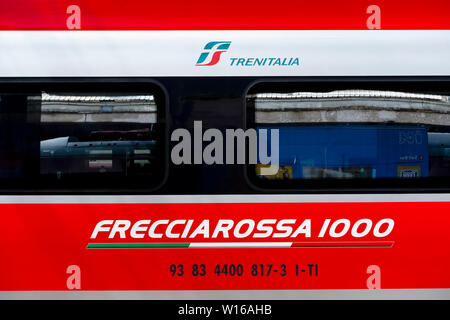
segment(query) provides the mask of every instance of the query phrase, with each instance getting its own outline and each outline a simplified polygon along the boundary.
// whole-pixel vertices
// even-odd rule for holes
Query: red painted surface
[[[223,289],[366,289],[367,267],[371,265],[381,266],[381,288],[450,288],[450,231],[450,203],[338,203],[296,204],[38,204],[1,204],[0,209],[2,220],[0,224],[0,290],[66,290],[66,268],[70,265],[81,266],[82,290],[152,290]],[[367,7],[376,3],[381,9],[381,29],[450,29],[450,0],[411,1],[404,0],[302,1],[206,1],[90,0],[0,0],[0,30],[67,30],[67,6],[78,5],[81,9],[81,30],[238,30],[367,29]],[[393,232],[386,238],[365,237],[364,240],[381,240],[395,243],[391,248],[314,248],[258,249],[86,249],[96,223],[105,219],[126,219],[134,221],[145,219],[209,219],[213,222],[224,219],[312,219],[313,238],[277,239],[273,241],[333,241],[329,238],[318,239],[317,235],[324,219],[348,218],[353,222],[362,218],[371,218],[374,222],[386,217],[396,220]],[[277,274],[255,277],[250,274],[252,264],[286,264],[288,273],[284,278]],[[242,264],[245,270],[242,277],[218,276],[213,273],[216,264]],[[295,265],[319,264],[318,278],[295,276]],[[190,273],[192,264],[206,264],[208,275],[194,277]],[[171,277],[169,264],[183,264],[186,271],[184,277]],[[338,241],[354,241],[353,237],[345,236]],[[159,242],[180,242],[180,240],[160,239]],[[211,241],[200,238],[195,241]]]
[[[66,21],[70,14],[66,14],[69,5],[78,5],[81,10],[81,30],[235,30],[244,29],[248,30],[291,29],[367,29],[366,22],[369,16],[366,12],[369,5],[378,5],[381,10],[381,29],[450,29],[450,2],[446,0],[393,0],[308,1],[290,0],[280,2],[255,0],[241,1],[237,0],[221,1],[207,1],[203,0],[183,1],[109,0],[0,0],[0,30],[67,30]]]
[[[381,269],[381,288],[450,288],[450,233],[448,229],[450,222],[450,202],[436,203],[320,203],[298,204],[1,204],[2,220],[0,224],[0,290],[66,290],[66,268],[70,265],[77,265],[81,268],[82,290],[146,290],[223,289],[364,289],[368,275],[366,271],[369,265],[378,265]],[[209,218],[212,223],[220,218],[239,220],[249,218],[257,220],[270,218],[281,219],[312,219],[312,237],[308,239],[300,237],[294,241],[394,241],[392,248],[302,248],[266,249],[86,249],[96,222],[108,219],[125,219],[135,221],[143,219],[195,219],[196,223]],[[337,239],[326,237],[320,240],[316,237],[325,218],[339,219],[346,218],[352,221],[367,218],[377,221],[383,218],[392,218],[396,223],[391,234],[384,238],[367,237],[357,239],[347,236]],[[252,264],[286,264],[288,273],[284,278],[277,274],[266,277],[253,277],[250,273]],[[242,277],[218,276],[213,273],[216,264],[243,264],[245,273]],[[319,277],[296,277],[294,273],[295,264],[319,264]],[[204,277],[195,277],[190,274],[191,264],[206,264],[208,274]],[[170,264],[184,264],[186,273],[184,277],[172,277],[169,268]],[[292,239],[241,239],[237,241],[292,241]],[[203,242],[212,240],[199,238],[185,240]],[[181,242],[162,238],[154,242]],[[102,236],[96,242],[111,241]],[[145,239],[133,241],[150,242]],[[130,242],[129,238],[120,241]]]

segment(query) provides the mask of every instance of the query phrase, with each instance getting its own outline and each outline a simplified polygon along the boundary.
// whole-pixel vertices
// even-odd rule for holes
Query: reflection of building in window
[[[104,181],[108,178],[115,181],[142,176],[150,176],[154,174],[157,154],[157,108],[152,95],[68,95],[43,93],[40,101],[41,105],[41,120],[40,171],[42,176],[60,181],[81,181],[88,177],[94,178],[93,183]]]
[[[43,93],[41,100],[41,122],[121,122],[144,123],[156,123],[156,105],[152,95],[128,95],[116,96],[118,95],[102,96],[86,95],[82,96],[54,94]]]
[[[260,172],[262,168],[267,168],[271,165],[257,164],[256,167],[256,174],[261,178],[265,179],[282,180],[286,180],[291,179],[293,178],[292,171],[292,166],[286,166],[288,165],[280,166],[279,167],[277,173],[272,175],[264,175]]]
[[[259,93],[249,95],[247,99],[254,108],[254,118],[257,129],[279,129],[279,140],[280,166],[292,166],[292,179],[320,179],[325,178],[344,179],[367,178],[416,178],[432,176],[450,175],[450,100],[448,96],[439,95],[369,90],[343,90],[328,92]]]
[[[369,122],[380,123],[392,122],[399,123],[438,125],[450,125],[450,101],[448,96],[369,90],[339,90],[341,91],[323,92],[266,93],[249,95],[248,98],[255,103],[255,123],[335,123],[352,122],[365,123]]]
[[[304,166],[302,174],[304,178],[312,179],[313,178],[372,178],[374,173],[375,168],[365,167],[349,167],[329,168],[325,168]]]

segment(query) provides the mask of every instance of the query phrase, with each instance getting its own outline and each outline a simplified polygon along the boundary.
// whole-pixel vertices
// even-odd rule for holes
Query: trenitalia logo
[[[201,53],[200,57],[197,61],[196,66],[210,66],[215,65],[219,62],[221,54],[227,51],[231,44],[231,41],[213,41],[208,43],[207,43],[204,48],[205,51]]]
[[[230,57],[228,63],[230,67],[267,67],[274,66],[272,67],[280,66],[278,67],[288,66],[286,67],[300,66],[300,61],[299,57],[261,56],[256,57],[254,56],[246,57]],[[217,64],[221,58],[221,54],[227,51],[231,45],[231,41],[211,41],[206,44],[202,53],[197,61],[196,66],[212,66]]]

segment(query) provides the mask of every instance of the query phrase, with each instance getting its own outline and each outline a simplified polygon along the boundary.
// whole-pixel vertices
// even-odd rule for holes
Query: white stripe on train
[[[239,76],[423,76],[450,75],[450,30],[344,30],[316,31],[308,30],[296,31],[292,30],[274,31],[259,31],[36,31],[0,31],[0,77],[67,77],[84,76],[88,77],[165,76],[212,76],[216,77]],[[210,66],[196,65],[207,43],[226,40],[231,45],[220,56],[218,63]],[[299,58],[299,64],[284,63],[292,58]],[[265,59],[273,59],[273,63],[261,63]]]

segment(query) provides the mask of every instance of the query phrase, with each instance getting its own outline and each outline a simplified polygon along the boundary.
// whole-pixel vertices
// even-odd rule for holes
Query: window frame
[[[399,91],[390,86],[409,88],[408,92],[422,92],[426,89],[435,88],[436,92],[426,91],[432,93],[450,95],[450,76],[327,76],[314,76],[316,77],[261,78],[254,81],[247,87],[242,98],[243,102],[245,129],[255,128],[254,115],[246,99],[249,94],[268,92],[267,88],[279,88],[283,86],[287,88],[284,92],[305,91],[315,91],[310,88],[323,92],[335,90],[357,89]],[[247,164],[244,168],[244,175],[247,182],[252,189],[262,193],[272,193],[323,194],[344,194],[393,193],[445,193],[450,192],[450,175],[446,182],[441,179],[427,178],[411,184],[412,179],[389,178],[385,179],[341,179],[319,179],[315,180],[301,179],[286,181],[281,180],[263,181],[256,176],[256,166]],[[359,87],[350,87],[356,83]]]
[[[91,92],[112,92],[116,91],[125,92],[145,92],[154,96],[155,102],[157,109],[156,113],[157,123],[161,125],[160,134],[160,154],[162,158],[158,159],[158,170],[162,170],[158,181],[146,188],[129,188],[119,187],[112,189],[108,189],[100,187],[88,188],[73,188],[43,187],[39,186],[33,178],[28,179],[25,177],[26,185],[8,186],[4,188],[0,188],[0,195],[42,194],[55,195],[61,194],[68,195],[117,195],[126,194],[131,195],[148,194],[153,193],[164,185],[168,177],[168,154],[169,142],[168,144],[169,96],[167,90],[159,81],[153,79],[143,78],[105,77],[75,77],[53,78],[43,78],[0,78],[0,93],[30,95],[34,93],[46,91],[57,92],[72,92],[76,93]],[[40,128],[40,118],[36,125]]]

